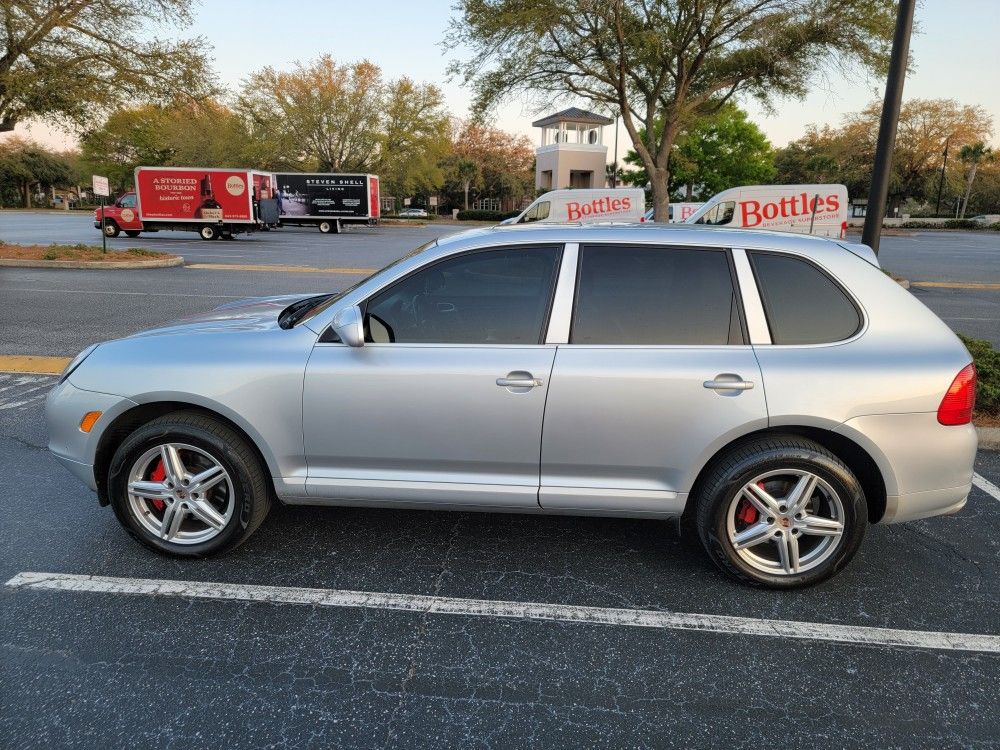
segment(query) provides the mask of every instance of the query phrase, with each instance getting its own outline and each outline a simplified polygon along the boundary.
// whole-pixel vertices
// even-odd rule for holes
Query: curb
[[[28,259],[0,259],[0,267],[52,268],[77,269],[126,270],[176,267],[184,265],[184,259],[181,255],[173,258],[127,261],[87,261],[53,260],[49,261]]]
[[[1000,451],[1000,428],[990,427],[976,427],[978,435],[980,450],[995,451]]]

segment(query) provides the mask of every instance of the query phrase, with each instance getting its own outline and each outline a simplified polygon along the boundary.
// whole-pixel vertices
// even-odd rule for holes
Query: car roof
[[[527,225],[507,225],[473,229],[439,238],[438,245],[444,246],[456,243],[471,244],[477,241],[491,242],[508,240],[520,244],[531,242],[585,242],[589,241],[648,242],[751,248],[793,249],[801,252],[809,247],[820,248],[843,247],[843,245],[830,238],[795,233],[681,224],[643,223],[607,223],[573,224],[538,223]]]
[[[541,223],[526,225],[502,225],[468,230],[440,238],[435,245],[441,251],[449,252],[506,242],[513,244],[590,242],[647,243],[659,243],[699,247],[718,247],[788,251],[807,256],[812,255],[818,256],[847,251],[875,266],[879,266],[877,256],[868,246],[825,237],[795,233],[688,224],[640,223],[609,223],[586,224],[566,223]]]

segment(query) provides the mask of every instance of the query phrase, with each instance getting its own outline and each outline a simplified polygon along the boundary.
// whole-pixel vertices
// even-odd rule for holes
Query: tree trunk
[[[31,191],[30,182],[24,182],[24,204],[26,208],[30,209],[32,207],[31,202]]]
[[[693,184],[689,183],[686,186],[686,201],[691,202],[693,198]]]
[[[466,211],[469,210],[469,193],[470,185],[469,181],[464,181],[464,208]]]
[[[960,212],[960,218],[965,218],[968,202],[970,197],[973,184],[976,175],[978,164],[974,161],[971,167],[966,189]]]
[[[653,220],[657,222],[661,222],[665,223],[669,221],[669,204],[670,202],[668,185],[669,181],[669,170],[662,168],[656,168],[649,172],[653,196],[654,213]]]

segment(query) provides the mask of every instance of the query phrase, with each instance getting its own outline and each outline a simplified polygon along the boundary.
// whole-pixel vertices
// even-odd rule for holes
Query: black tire
[[[141,231],[137,230],[125,230],[125,234],[129,237],[131,238],[135,238],[139,236]]]
[[[245,541],[264,520],[270,510],[272,489],[267,475],[257,454],[244,437],[223,423],[201,413],[180,411],[164,415],[136,429],[120,444],[111,461],[108,476],[110,500],[118,520],[131,535],[146,546],[159,552],[182,557],[202,557],[228,551]],[[169,442],[183,443],[205,452],[228,472],[234,492],[229,501],[233,503],[231,516],[225,526],[212,538],[202,542],[181,544],[161,539],[139,521],[128,497],[129,472],[135,463],[150,450]]]
[[[333,232],[333,222],[324,220],[318,223],[318,228],[321,233],[328,234]]]
[[[867,504],[860,484],[849,468],[832,453],[813,441],[793,435],[775,435],[748,441],[736,446],[715,461],[700,486],[695,502],[695,524],[702,544],[715,564],[729,576],[745,584],[781,589],[790,589],[813,585],[832,576],[849,564],[859,549],[867,529]],[[826,557],[809,569],[797,573],[781,572],[771,573],[753,566],[735,547],[730,538],[729,523],[730,507],[736,512],[743,488],[755,478],[774,471],[780,483],[781,470],[809,472],[822,480],[838,496],[842,512],[843,533]],[[817,545],[828,537],[801,537],[801,531],[793,528],[774,526],[781,534],[796,534],[796,550],[800,540]],[[772,539],[753,549],[762,549],[767,556],[772,546]],[[815,495],[817,503],[829,503],[822,489]],[[757,518],[753,523],[765,523],[768,519]]]
[[[219,232],[216,227],[207,224],[200,227],[199,232],[200,237],[204,240],[209,241],[218,239],[219,235]]]
[[[115,220],[105,219],[103,227],[103,232],[106,237],[113,238],[118,237],[121,231]]]

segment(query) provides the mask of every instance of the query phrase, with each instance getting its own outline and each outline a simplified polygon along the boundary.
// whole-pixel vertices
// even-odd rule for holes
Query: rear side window
[[[581,248],[578,286],[570,337],[571,344],[674,345],[722,345],[743,343],[738,307],[727,253],[722,250],[653,247],[590,246]]]
[[[862,320],[857,308],[840,286],[816,266],[802,259],[776,254],[750,252],[774,344],[812,344],[837,342],[851,337],[859,330]]]

